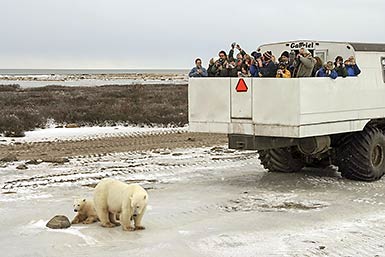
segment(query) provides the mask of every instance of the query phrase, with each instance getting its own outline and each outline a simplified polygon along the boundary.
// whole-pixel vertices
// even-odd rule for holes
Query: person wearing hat
[[[285,52],[282,52],[280,57],[278,59],[279,63],[283,63],[288,66],[289,64],[289,52],[287,51],[283,51]]]
[[[334,66],[335,64],[335,69],[339,77],[345,77],[343,78],[347,77],[348,74],[345,66],[343,60],[342,56],[337,56],[335,59]]]
[[[291,78],[291,74],[289,70],[287,69],[287,65],[284,63],[282,62],[278,64],[278,69],[276,74],[276,78]]]
[[[255,59],[252,59],[252,62],[249,68],[250,73],[252,77],[259,77],[260,68],[264,67],[263,66],[261,57],[262,57],[261,53],[255,51],[251,53],[251,56]]]
[[[297,56],[295,61],[296,63],[295,67],[297,67],[295,73],[295,77],[299,78],[302,77],[310,77],[312,76],[312,72],[315,65],[316,61],[312,56],[310,52],[305,48],[301,48],[298,55]]]
[[[317,71],[316,76],[317,77],[329,77],[333,79],[336,79],[338,76],[337,72],[334,69],[334,65],[332,61],[328,61],[322,68]]]
[[[272,60],[272,58],[273,56],[271,51],[266,51],[268,52],[263,53],[262,58],[263,62],[259,72],[259,77],[276,77],[276,74],[277,68],[275,64]]]

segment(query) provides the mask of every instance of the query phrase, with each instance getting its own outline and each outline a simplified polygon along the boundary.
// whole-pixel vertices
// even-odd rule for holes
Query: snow
[[[55,128],[37,129],[33,131],[25,132],[25,137],[19,138],[0,137],[0,144],[8,144],[18,142],[22,143],[37,142],[55,141],[64,140],[78,140],[98,138],[112,137],[123,136],[133,136],[141,134],[152,134],[172,132],[182,132],[187,131],[187,127],[170,128],[152,127],[116,126],[95,127],[64,128]]]
[[[84,242],[88,245],[95,245],[98,241],[92,237],[85,235],[81,232],[81,230],[87,228],[86,226],[71,226],[70,228],[64,229],[51,229],[47,227],[46,226],[46,225],[48,221],[41,220],[35,221],[34,220],[24,227],[24,231],[27,232],[34,234],[32,233],[38,233],[44,231],[59,233],[63,233],[68,234],[79,237],[84,240]]]

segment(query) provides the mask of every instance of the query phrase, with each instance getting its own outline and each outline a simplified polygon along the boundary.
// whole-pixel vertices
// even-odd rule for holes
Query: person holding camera
[[[255,51],[251,53],[251,55],[253,58],[251,64],[249,68],[250,73],[252,77],[259,77],[260,68],[262,68],[263,67],[262,62],[261,56],[262,57],[261,53]]]
[[[361,72],[361,71],[356,63],[355,58],[352,56],[348,58],[349,59],[345,61],[345,65],[347,72],[347,76],[356,76],[360,74]]]
[[[229,52],[228,59],[228,63],[229,63],[227,67],[228,68],[228,72],[230,77],[237,77],[239,72],[241,72],[242,66],[245,62],[245,59],[244,59],[247,54],[246,53],[240,46],[240,45],[234,42],[234,43],[231,44],[231,48]],[[234,50],[235,48],[239,51],[236,56],[236,58],[234,58]]]
[[[332,61],[328,61],[323,67],[316,72],[316,77],[329,77],[333,79],[336,79],[338,76],[337,72],[334,69],[334,65]]]
[[[296,78],[305,77],[311,77],[313,69],[316,63],[316,61],[308,50],[302,47],[296,57],[294,66],[296,67],[295,72],[295,76]]]
[[[202,66],[202,62],[200,58],[197,58],[195,61],[195,65],[197,65],[193,68],[192,69],[189,74],[189,77],[207,77],[208,75],[207,70],[203,67]]]
[[[228,60],[226,52],[222,50],[218,53],[219,59],[215,62],[213,68],[212,66],[212,70],[216,77],[228,77],[229,75],[228,66],[229,68]]]
[[[290,72],[287,68],[287,64],[284,62],[282,62],[278,64],[278,69],[276,74],[276,78],[291,78],[291,74]]]
[[[238,64],[237,65],[241,66],[243,59],[246,54],[246,52],[241,48],[239,44],[236,44],[235,42],[231,44],[231,48],[229,52],[228,59],[230,61],[236,61],[234,62]],[[234,59],[234,50],[235,48],[239,51],[237,55],[236,54],[236,59]]]
[[[259,72],[259,77],[276,77],[277,68],[275,63],[271,60],[273,56],[271,51],[266,51],[268,52],[263,53],[262,58],[263,62]]]
[[[335,67],[335,69],[339,77],[343,77],[343,78],[347,77],[348,74],[346,68],[344,64],[343,59],[341,56],[337,56],[334,63]]]

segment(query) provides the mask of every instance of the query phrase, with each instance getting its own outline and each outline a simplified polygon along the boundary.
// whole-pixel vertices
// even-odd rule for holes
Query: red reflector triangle
[[[241,80],[240,78],[236,87],[236,91],[239,92],[247,92],[248,90],[248,88],[244,80],[244,79],[241,78]]]

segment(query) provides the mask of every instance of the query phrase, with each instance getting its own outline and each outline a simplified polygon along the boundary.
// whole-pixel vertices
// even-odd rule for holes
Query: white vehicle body
[[[293,41],[280,43],[263,45],[258,49],[262,53],[270,49],[277,58],[284,51],[296,50],[305,45],[314,54],[319,56],[325,61],[330,60],[334,61],[336,56],[342,56],[345,60],[350,56],[354,56],[362,74],[356,77],[339,78],[335,80],[328,78],[293,78],[289,79],[265,78],[243,78],[248,88],[246,92],[239,92],[235,89],[241,78],[190,78],[189,83],[189,129],[194,132],[206,132],[268,137],[301,138],[322,136],[363,130],[366,124],[373,120],[385,118],[385,44],[342,43],[330,42],[302,41]]]

